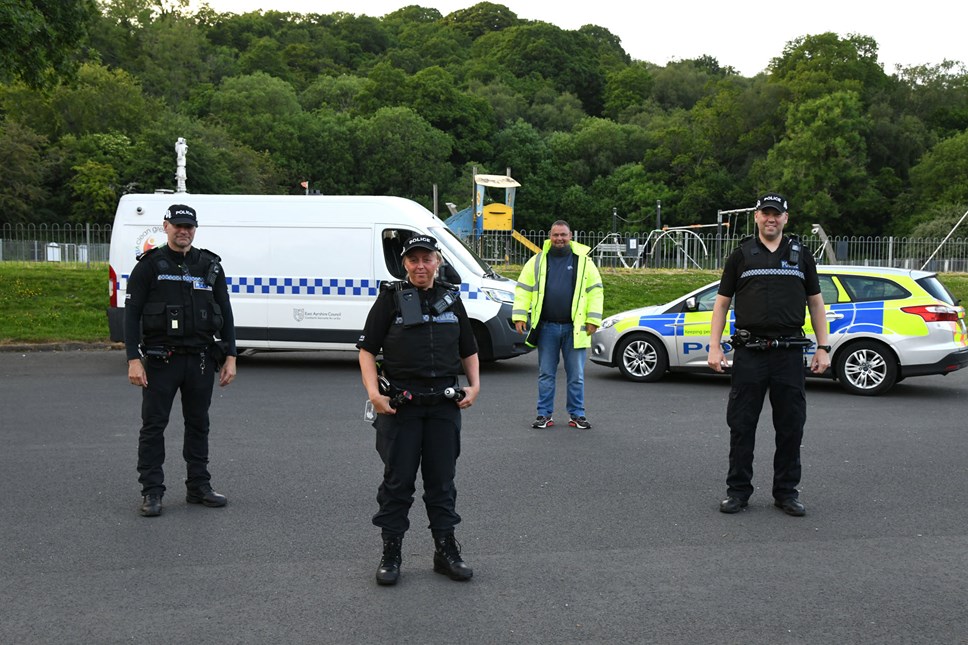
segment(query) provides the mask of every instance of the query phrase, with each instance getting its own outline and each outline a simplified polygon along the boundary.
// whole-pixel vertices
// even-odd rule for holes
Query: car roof
[[[888,267],[875,267],[856,265],[817,265],[818,272],[826,274],[835,273],[845,273],[888,276],[908,276],[915,280],[936,275],[936,272],[911,269],[907,269]]]

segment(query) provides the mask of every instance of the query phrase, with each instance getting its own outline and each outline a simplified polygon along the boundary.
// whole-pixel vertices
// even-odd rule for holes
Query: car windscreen
[[[941,301],[953,306],[957,306],[959,304],[954,297],[935,275],[924,277],[915,281],[926,290],[931,295]]]

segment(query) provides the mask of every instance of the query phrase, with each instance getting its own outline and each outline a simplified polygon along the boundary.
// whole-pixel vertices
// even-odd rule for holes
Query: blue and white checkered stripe
[[[380,283],[376,280],[344,278],[288,278],[227,276],[226,280],[230,294],[312,295],[377,296]]]
[[[462,299],[470,300],[483,299],[485,296],[479,289],[473,288],[469,285],[465,283],[461,283],[459,286]]]
[[[336,295],[377,297],[380,281],[369,279],[337,278],[283,278],[240,276],[227,276],[226,281],[230,294],[289,295]],[[485,299],[484,295],[480,290],[462,282],[460,286],[461,297],[466,300]],[[121,275],[115,288],[126,290],[129,275]],[[169,276],[173,279],[186,280],[187,276]]]
[[[739,278],[746,278],[756,276],[774,275],[793,276],[800,278],[802,280],[805,278],[803,272],[798,268],[774,268],[770,269],[751,269],[744,271]]]

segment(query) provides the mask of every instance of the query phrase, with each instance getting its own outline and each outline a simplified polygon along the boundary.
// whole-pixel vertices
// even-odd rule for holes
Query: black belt
[[[172,354],[181,355],[198,355],[206,352],[207,347],[172,346],[168,348]]]

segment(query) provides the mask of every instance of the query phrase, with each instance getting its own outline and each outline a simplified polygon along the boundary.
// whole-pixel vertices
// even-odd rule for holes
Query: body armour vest
[[[437,314],[431,308],[446,295],[455,293],[446,287],[435,284],[432,289],[425,291],[418,290],[424,323],[405,327],[401,311],[396,311],[391,325],[383,341],[383,367],[388,378],[406,384],[409,379],[423,380],[458,376],[461,369],[459,350],[460,326],[457,316],[449,307]],[[393,286],[381,297],[394,297]],[[410,287],[408,283],[398,284],[394,287]]]
[[[145,303],[142,313],[143,338],[146,345],[166,345],[188,347],[203,347],[212,343],[216,334],[220,332],[223,322],[221,309],[214,299],[213,284],[221,270],[218,255],[206,250],[193,248],[183,259],[161,247],[149,251],[139,257],[139,261],[151,262],[156,276]]]
[[[743,256],[743,267],[737,283],[736,296],[736,327],[767,337],[798,335],[802,332],[805,320],[806,289],[802,255],[804,251],[798,237],[784,237],[778,253],[769,253],[754,236],[743,240],[740,245]]]

